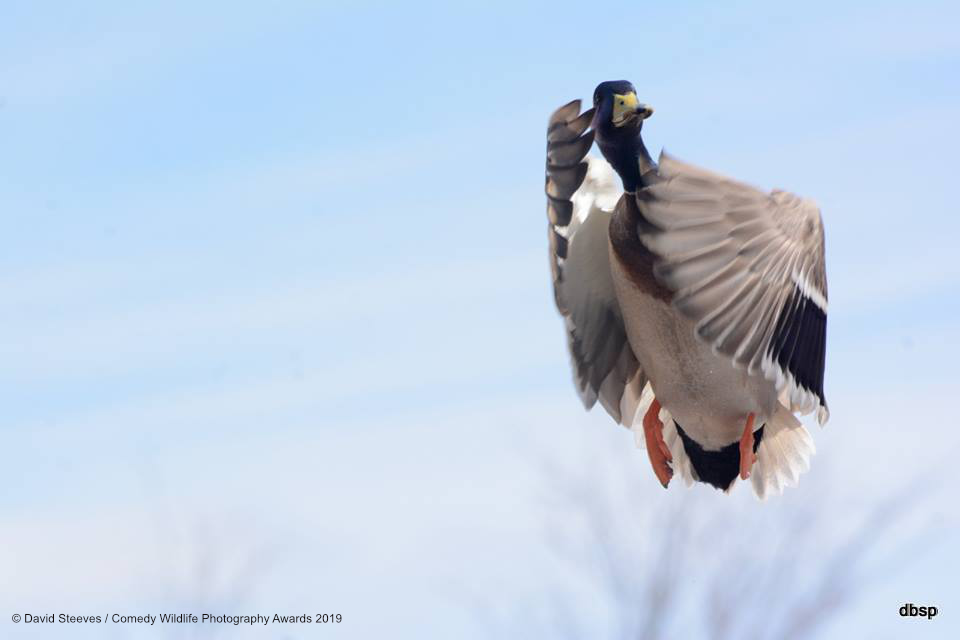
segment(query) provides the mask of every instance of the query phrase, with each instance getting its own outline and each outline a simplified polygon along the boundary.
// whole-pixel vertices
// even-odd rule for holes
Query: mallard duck
[[[558,108],[548,120],[546,186],[550,259],[556,305],[564,318],[576,387],[587,409],[598,401],[616,421],[632,429],[646,448],[656,478],[666,489],[675,471],[689,484],[698,480],[727,492],[737,479],[750,480],[760,499],[795,483],[808,468],[815,445],[796,414],[814,413],[822,426],[830,416],[823,389],[826,339],[827,290],[822,219],[815,202],[780,190],[766,192],[681,161],[663,152],[655,164],[643,143],[641,127],[654,110],[638,101],[634,86],[626,81],[602,82],[594,92],[592,108],[582,113],[579,99]],[[587,155],[595,141],[603,157]]]

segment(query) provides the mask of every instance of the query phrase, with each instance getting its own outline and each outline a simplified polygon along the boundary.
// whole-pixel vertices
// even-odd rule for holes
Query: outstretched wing
[[[680,161],[662,152],[658,179],[638,193],[638,203],[646,219],[658,228],[640,229],[643,242],[659,257],[654,271],[660,281],[675,292],[673,304],[696,322],[697,335],[751,374],[759,371],[775,382],[784,404],[793,411],[808,413],[816,409],[820,425],[830,417],[823,389],[826,340],[827,287],[824,254],[824,234],[819,210],[813,201],[779,190],[768,193]]]
[[[608,243],[608,227],[612,212],[621,194],[612,168],[603,159],[586,156],[593,142],[593,131],[587,132],[594,109],[580,114],[580,101],[576,100],[558,109],[550,118],[548,129],[546,184],[550,260],[556,304],[565,321],[576,386],[584,404],[589,410],[598,400],[613,418],[627,426],[632,424],[646,380],[627,340],[622,315],[616,298],[609,266]]]

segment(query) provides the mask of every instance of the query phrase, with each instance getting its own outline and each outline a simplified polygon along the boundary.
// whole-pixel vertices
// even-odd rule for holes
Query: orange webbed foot
[[[755,413],[750,413],[747,418],[746,425],[740,441],[739,449],[740,455],[740,477],[743,481],[749,478],[753,464],[757,461],[757,457],[754,451],[754,439],[753,428],[755,420]]]
[[[654,399],[644,416],[643,421],[644,436],[648,455],[654,472],[658,480],[665,489],[672,477],[673,472],[668,462],[672,461],[672,456],[663,438],[663,425],[659,418],[659,414],[661,406],[658,400]]]

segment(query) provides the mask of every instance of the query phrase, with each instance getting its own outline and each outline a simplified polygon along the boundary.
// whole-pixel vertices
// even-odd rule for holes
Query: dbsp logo
[[[900,615],[903,617],[925,617],[929,620],[936,616],[939,613],[937,607],[933,606],[916,606],[912,603],[905,603],[899,610]]]

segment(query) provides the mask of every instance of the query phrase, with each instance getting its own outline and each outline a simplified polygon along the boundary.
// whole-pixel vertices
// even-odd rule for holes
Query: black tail
[[[738,475],[740,463],[739,442],[735,442],[719,450],[713,451],[707,451],[685,433],[678,423],[674,421],[687,455],[690,459],[697,480],[711,485],[721,490],[726,491]],[[753,450],[755,454],[763,436],[763,425],[754,434],[754,441]]]

